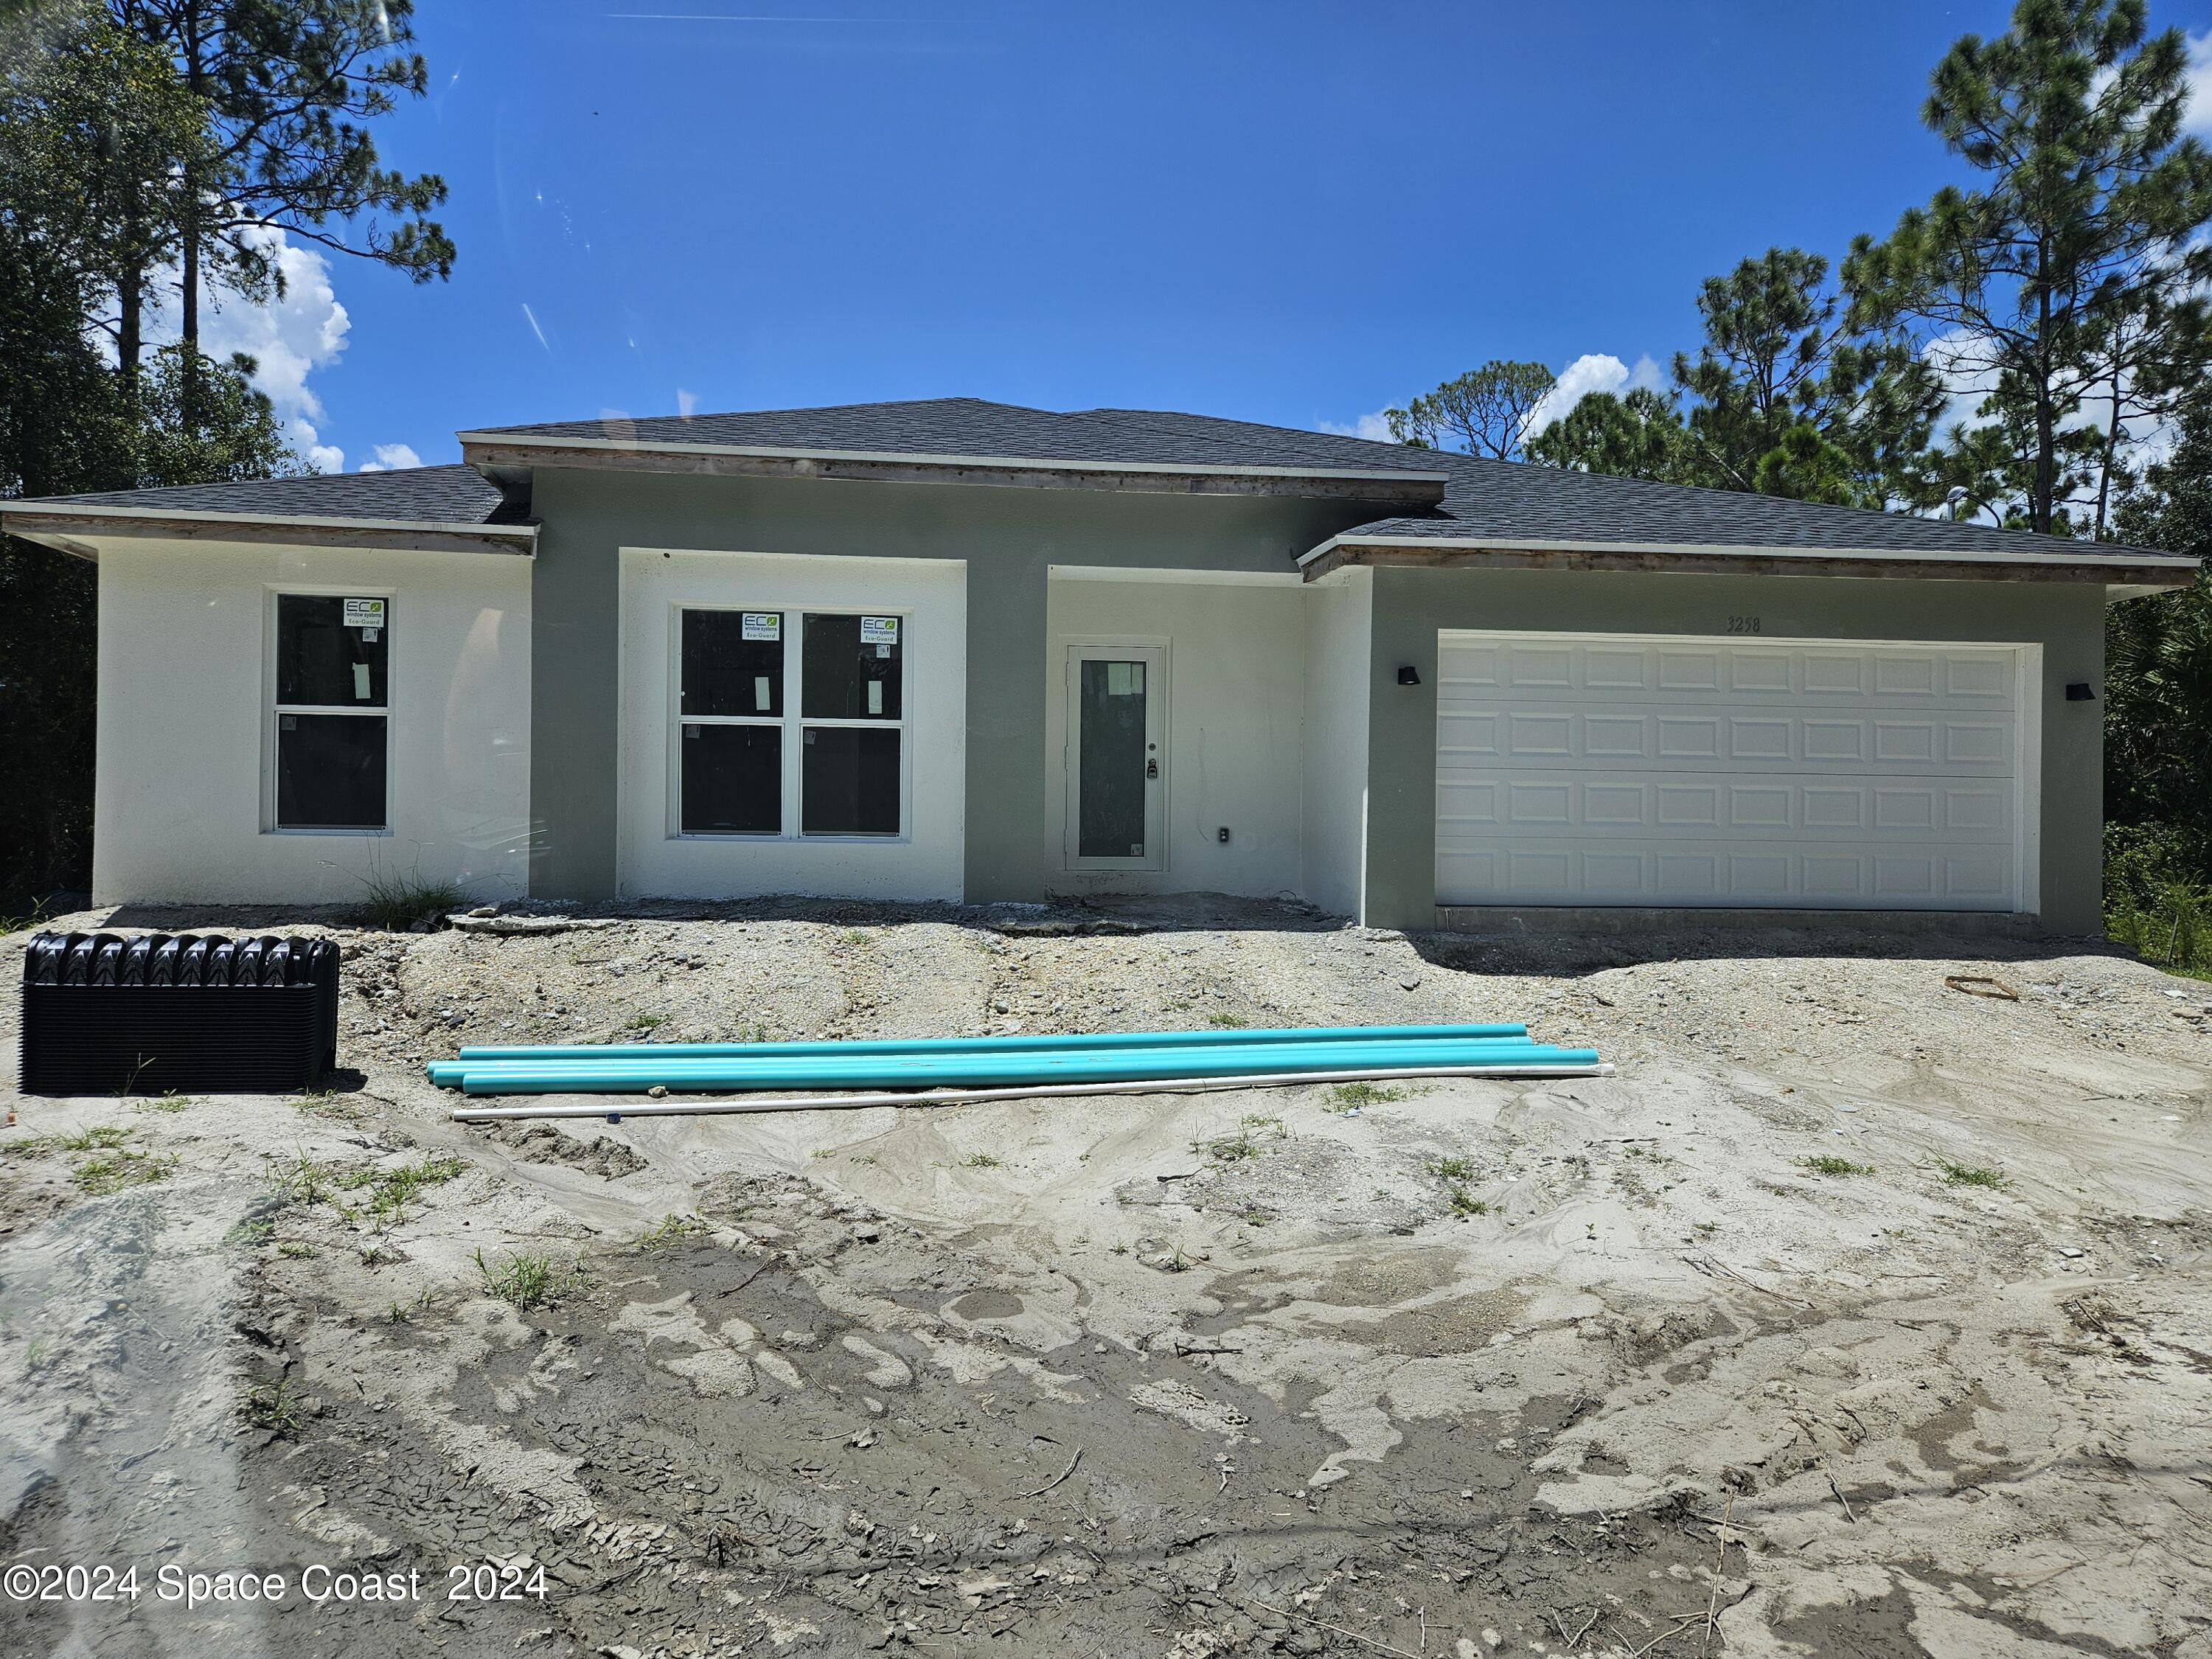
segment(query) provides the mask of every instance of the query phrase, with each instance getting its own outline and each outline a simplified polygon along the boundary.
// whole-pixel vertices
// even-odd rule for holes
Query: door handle
[[[1159,777],[1159,769],[1157,759],[1148,759],[1146,765],[1146,779],[1156,780]]]

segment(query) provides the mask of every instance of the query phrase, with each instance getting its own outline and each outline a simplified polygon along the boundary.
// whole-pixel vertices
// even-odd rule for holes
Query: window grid
[[[674,834],[681,839],[885,842],[903,840],[908,835],[906,772],[911,764],[911,748],[907,737],[908,612],[860,606],[781,609],[748,605],[681,605],[676,607],[674,630],[676,673],[673,702],[677,714],[678,745],[684,740],[682,728],[693,726],[749,726],[781,729],[787,735],[782,755],[781,829],[775,832],[723,831],[687,832],[682,830],[682,757],[679,745],[675,765]],[[783,650],[782,716],[684,714],[682,628],[684,613],[704,611],[779,616]],[[804,832],[803,773],[805,732],[813,729],[856,729],[898,732],[901,748],[900,829],[896,835]],[[804,629],[807,617],[895,616],[900,623],[900,715],[895,718],[808,716],[803,714]]]

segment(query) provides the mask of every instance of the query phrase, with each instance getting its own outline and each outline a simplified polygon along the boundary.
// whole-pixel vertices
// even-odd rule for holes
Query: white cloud
[[[2184,131],[2203,137],[2212,137],[2212,28],[2203,34],[2187,37],[2187,64],[2185,74],[2189,94],[2184,114]]]
[[[1318,423],[1319,429],[1333,434],[1352,436],[1373,441],[1390,442],[1393,437],[1385,411],[1378,411],[1359,416],[1352,423],[1346,424],[1323,420]]]
[[[1522,434],[1524,442],[1569,413],[1583,398],[1595,392],[1619,393],[1638,387],[1657,389],[1664,383],[1660,366],[1648,354],[1639,357],[1632,369],[1611,354],[1585,354],[1571,362],[1531,412]]]
[[[281,229],[256,229],[245,235],[270,254],[284,281],[283,295],[256,305],[234,296],[204,291],[201,314],[201,349],[218,360],[243,350],[257,361],[253,385],[270,398],[289,441],[319,471],[343,471],[343,450],[320,441],[316,423],[326,418],[324,406],[307,381],[310,374],[336,363],[344,350],[349,326],[349,313],[335,296],[327,261],[318,250],[290,244]],[[156,344],[173,343],[182,332],[178,290],[180,273],[173,268],[152,284],[156,299],[146,319],[146,338]]]
[[[406,443],[377,444],[373,447],[375,460],[362,464],[358,470],[362,472],[371,472],[416,468],[423,465],[418,454]]]
[[[688,418],[696,414],[699,403],[698,394],[680,387],[677,391],[677,403],[679,416]]]

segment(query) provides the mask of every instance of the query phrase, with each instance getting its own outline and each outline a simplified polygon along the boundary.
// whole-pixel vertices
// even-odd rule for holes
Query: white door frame
[[[1165,869],[1167,803],[1170,769],[1168,751],[1169,651],[1166,641],[1155,639],[1141,641],[1085,640],[1067,644],[1065,670],[1065,805],[1062,848],[1064,867],[1072,870],[1117,870],[1158,872]],[[1098,660],[1144,662],[1146,678],[1146,737],[1148,768],[1157,767],[1157,775],[1146,779],[1144,856],[1122,858],[1085,857],[1080,854],[1081,663]]]

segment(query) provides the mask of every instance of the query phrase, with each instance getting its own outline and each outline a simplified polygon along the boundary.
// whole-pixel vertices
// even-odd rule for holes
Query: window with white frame
[[[904,832],[907,618],[897,614],[685,609],[679,615],[678,833],[685,836],[896,838]]]
[[[387,777],[391,605],[386,596],[276,595],[272,827],[281,830],[381,830],[388,826]]]

